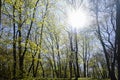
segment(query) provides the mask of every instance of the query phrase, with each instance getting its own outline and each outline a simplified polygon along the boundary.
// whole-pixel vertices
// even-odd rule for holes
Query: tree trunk
[[[120,80],[120,0],[117,0],[116,3],[116,38],[117,52],[117,56],[118,70],[118,80]]]
[[[19,58],[19,65],[20,75],[19,73],[21,80],[23,78],[24,70],[24,64],[23,63],[24,59],[21,55]]]
[[[87,59],[86,66],[87,66],[86,69],[87,77],[89,77],[89,70],[88,72],[89,68],[88,60]]]
[[[15,22],[15,5],[13,5],[13,79],[16,79],[16,35]],[[1,24],[0,23],[0,25],[1,25]]]
[[[70,46],[71,54],[70,52],[69,60],[70,58],[69,63],[70,76],[70,80],[72,79],[72,66],[73,62],[72,64],[73,60],[72,61],[73,57],[73,49],[72,36],[70,34],[69,32],[69,34]]]
[[[78,80],[78,77],[80,77],[79,71],[79,67],[78,58],[78,43],[77,36],[77,32],[75,28],[75,49],[76,47],[75,52],[76,64],[76,68],[77,72],[76,70],[77,75],[76,76],[76,80]]]
[[[34,69],[33,65],[34,67],[34,58],[32,58],[32,63],[29,68],[28,71],[27,77],[28,75],[29,77],[29,74],[33,66],[33,68],[33,78],[34,76]]]
[[[56,75],[57,78],[58,76],[56,65],[55,56],[54,48],[53,44],[54,46],[53,41],[52,39],[51,50],[52,48],[52,52],[53,64],[53,68],[55,73],[54,77]],[[52,38],[52,35],[49,36]]]
[[[1,11],[2,5],[2,1],[0,0],[0,29],[2,24],[1,23]],[[14,9],[13,8],[13,10],[14,10]]]
[[[45,76],[45,72],[41,61],[40,60],[40,65],[42,69],[42,75],[44,79]]]
[[[70,80],[72,80],[72,61],[69,61],[69,65],[70,75]]]
[[[19,58],[19,66],[20,74],[20,78],[23,78],[23,67],[24,69],[23,64],[24,66],[23,61],[24,57],[22,55],[22,48],[21,44],[22,38],[21,32],[22,28],[22,12],[21,14],[22,10],[22,7],[19,7],[20,11],[19,12],[19,17],[18,30],[18,44]]]
[[[39,65],[39,62],[41,66],[43,71],[43,78],[44,76],[44,70],[42,66],[41,61],[39,61],[41,58],[41,49],[40,50],[40,53],[38,55],[38,59],[36,68],[34,76],[36,77]],[[39,42],[40,47],[41,48],[43,47],[42,46],[43,34],[43,30],[44,24],[41,25],[40,40],[40,44]],[[48,2],[47,2],[44,15],[43,14],[43,18],[42,22],[44,23],[44,20],[46,16],[46,14],[48,7]],[[36,5],[37,7],[37,3],[38,5],[39,0],[37,0]],[[33,11],[36,11],[36,7],[35,10]],[[34,12],[34,14],[33,17],[35,14]]]
[[[74,71],[75,80],[77,79],[77,76],[76,65],[77,64],[73,63],[73,67]]]
[[[38,59],[37,63],[34,74],[34,77],[38,76],[37,75],[37,73],[39,65],[39,61]],[[39,56],[39,55],[38,54],[38,56]]]
[[[66,62],[64,69],[64,78],[67,78],[67,64]]]
[[[86,77],[86,63],[84,61],[84,77]]]
[[[57,35],[56,36],[56,43],[57,47],[58,59],[58,69],[59,73],[58,71],[59,75],[59,78],[63,77],[61,75],[62,72],[61,71],[61,61],[59,48],[59,41]]]

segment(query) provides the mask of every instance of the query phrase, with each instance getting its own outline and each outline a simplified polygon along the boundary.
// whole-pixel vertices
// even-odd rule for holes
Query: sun
[[[85,10],[81,9],[75,9],[77,10],[73,9],[71,10],[69,10],[67,14],[67,23],[73,27],[78,29],[81,28],[85,27],[86,25],[87,23],[88,25],[88,15],[86,14],[88,14]]]

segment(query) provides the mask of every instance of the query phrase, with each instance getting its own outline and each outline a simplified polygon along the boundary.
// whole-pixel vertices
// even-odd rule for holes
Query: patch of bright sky
[[[82,0],[84,1],[80,7],[79,8],[75,8],[71,5],[67,3],[66,4],[64,3],[64,5],[63,5],[65,9],[64,12],[65,10],[65,14],[66,18],[64,18],[65,20],[65,24],[68,24],[66,25],[73,27],[71,28],[75,28],[80,29],[88,27],[92,22],[91,18],[90,14],[91,15],[89,10],[88,7],[89,4],[88,4],[87,0]],[[62,1],[64,2],[66,1]]]

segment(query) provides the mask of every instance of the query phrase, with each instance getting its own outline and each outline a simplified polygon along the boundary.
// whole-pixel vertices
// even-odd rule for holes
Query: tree
[[[0,29],[1,27],[1,13],[2,1],[0,0]]]
[[[22,54],[22,50],[21,43],[22,38],[21,34],[22,24],[24,21],[22,23],[22,18],[21,14],[22,10],[21,12],[22,8],[20,7],[23,5],[20,5],[19,10],[20,8],[19,15],[19,21],[20,21],[18,25],[18,30],[19,34],[18,41],[19,46],[18,44],[19,52],[19,64],[20,74],[21,78],[23,78],[24,68],[24,58],[27,48],[28,41],[31,30],[33,26],[33,22],[35,17],[36,8],[39,1],[40,0],[37,0],[35,4],[35,6],[33,10],[32,18],[29,29],[27,35],[25,43],[25,48]],[[22,2],[21,0],[20,2]]]
[[[109,1],[107,5],[109,6],[102,8],[99,7],[101,6],[98,6],[98,3],[103,3],[102,1],[98,2],[100,1],[95,1],[93,0],[93,2],[95,5],[94,9],[95,9],[96,22],[97,26],[97,34],[99,41],[100,39],[101,45],[102,45],[106,60],[107,64],[107,68],[109,72],[109,76],[111,79],[112,80],[116,80],[115,67],[116,54],[115,45],[116,42],[111,42],[116,40],[110,38],[112,37],[112,38],[116,36],[112,35],[115,33],[114,25],[115,27],[115,25],[113,21],[115,20],[113,20],[114,14],[113,16],[114,12],[113,14],[114,8],[112,8],[110,4],[109,5]],[[106,17],[105,21],[99,19],[99,16],[102,16],[102,13],[101,14],[99,13],[104,11],[104,9],[107,9],[107,7],[110,7],[111,13],[108,12],[107,15],[110,14],[112,15],[110,16]],[[112,49],[113,50],[111,54],[109,51],[109,49]],[[109,24],[111,26],[108,26],[108,22]],[[102,6],[104,5],[102,4],[101,4]],[[113,6],[115,5],[113,4],[112,4]],[[105,15],[104,16],[105,18]],[[112,22],[109,22],[110,21]],[[111,56],[113,57],[110,57]]]
[[[13,62],[14,60],[13,65],[13,79],[16,79],[16,32],[15,19],[15,9],[16,1],[13,6]]]
[[[117,56],[118,70],[118,80],[120,80],[120,0],[116,0],[116,48]]]

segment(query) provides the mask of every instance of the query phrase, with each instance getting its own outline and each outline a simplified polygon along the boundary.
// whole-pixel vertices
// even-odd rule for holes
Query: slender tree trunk
[[[56,68],[56,64],[54,51],[53,42],[52,44],[52,50],[53,54],[52,54],[54,65],[54,69],[56,76],[57,78],[58,76],[57,69]]]
[[[70,75],[70,80],[72,80],[72,61],[69,61],[69,65]]]
[[[54,78],[55,77],[54,72],[53,65],[52,67],[52,78]]]
[[[38,55],[38,59],[37,64],[35,70],[34,77],[38,76],[37,75],[38,69],[40,62],[39,60],[41,59],[41,54],[40,56],[41,52],[40,50],[40,53]]]
[[[67,78],[67,62],[64,69],[64,78]]]
[[[62,72],[61,71],[61,62],[60,58],[59,47],[58,49],[58,53],[59,65],[58,64],[59,68],[59,78],[63,77],[61,75]]]
[[[56,39],[56,43],[58,56],[58,69],[59,73],[58,71],[59,75],[58,73],[59,79],[61,76],[61,62],[60,58],[61,60],[60,56],[59,45],[59,37],[58,39],[57,35],[55,35]]]
[[[103,74],[100,68],[98,63],[96,63],[96,67],[98,67],[99,76],[103,79]]]
[[[86,77],[86,63],[84,61],[84,77]]]
[[[72,66],[73,62],[72,64],[73,60],[72,61],[73,57],[73,45],[72,38],[72,34],[71,36],[69,32],[69,37],[70,43],[71,55],[70,53],[69,60],[70,58],[69,64],[70,76],[70,80],[72,79]]]
[[[117,52],[117,56],[118,70],[118,80],[120,80],[120,0],[117,0],[116,3],[116,38]]]
[[[62,72],[61,69],[61,65],[60,54],[58,50],[59,63],[58,67],[59,65],[59,78],[63,77],[61,75]]]
[[[84,73],[84,77],[86,77],[86,65],[87,53],[87,42],[84,40],[86,40],[86,36],[83,41],[83,63]]]
[[[33,70],[33,76],[34,78],[35,70],[35,61],[34,57],[36,56],[37,52],[37,50],[33,56],[32,54],[32,63],[29,68],[28,71],[28,72],[27,76],[29,76],[30,71]]]
[[[21,15],[22,10],[21,12],[21,7],[18,9],[20,9],[19,13],[19,17],[18,30],[18,45],[19,57],[19,65],[20,73],[20,77],[23,78],[23,67],[24,63],[23,65],[23,59],[24,57],[22,55],[22,46],[21,45],[22,35],[21,34],[22,26],[21,22],[22,24],[22,15],[21,17],[22,13]]]
[[[89,68],[88,60],[87,60],[86,64],[87,68],[86,66],[87,77],[89,77],[89,70],[88,72]]]
[[[38,61],[41,59],[41,56],[39,52],[38,58],[39,60],[37,61],[37,65],[35,71],[34,77],[38,76],[37,75],[39,64],[40,64],[42,71],[42,75],[44,79],[45,75],[45,72],[41,61]]]
[[[1,11],[2,5],[2,1],[0,0],[0,29],[2,24],[1,23]]]
[[[93,66],[92,69],[92,77],[95,78],[95,66]]]
[[[42,69],[43,75],[44,78],[44,71],[41,61],[38,61],[41,59],[41,50],[40,48],[40,53],[38,54],[38,58],[39,60],[38,59],[37,64],[35,72],[35,75],[36,77],[37,73],[39,65],[40,64]],[[42,48],[42,44],[43,36],[43,32],[44,24],[42,24],[41,27],[40,40],[40,45],[39,43],[40,47],[41,49]],[[45,10],[45,13],[44,13],[42,22],[44,23],[45,21],[44,20],[46,16],[48,7],[48,0],[47,2]],[[39,1],[40,0],[38,0],[36,4],[36,7]]]
[[[15,24],[15,5],[13,5],[13,79],[16,79],[16,30],[15,27],[16,29]]]
[[[32,68],[33,72],[33,76],[34,78],[35,70],[35,57],[37,53],[38,49],[37,49],[34,55],[32,55],[32,63],[29,68],[28,71],[27,75],[28,77],[31,70]],[[31,52],[32,54],[32,49]],[[37,46],[38,48],[38,45]]]
[[[40,65],[42,69],[42,75],[44,79],[45,76],[45,72],[41,61],[40,60]]]
[[[31,70],[32,68],[33,72],[33,76],[34,78],[35,70],[35,57],[34,59],[35,56],[36,55],[32,56],[32,63],[29,69],[28,76],[29,74],[29,73]],[[36,54],[36,53],[35,52],[35,54]]]
[[[34,76],[34,69],[33,65],[34,67],[34,58],[32,58],[32,63],[29,68],[28,71],[27,77],[28,75],[29,77],[29,74],[33,66],[33,68],[33,78]]]
[[[77,76],[76,65],[77,64],[73,63],[73,67],[74,71],[75,80],[77,79]]]
[[[75,53],[76,63],[76,71],[77,69],[76,73],[77,71],[76,80],[78,80],[78,77],[80,77],[79,71],[79,67],[78,58],[78,45],[77,34],[76,27],[75,29],[75,47],[76,47],[75,51],[76,55]]]
[[[51,73],[53,79],[54,77],[54,70],[53,66],[54,66],[51,60],[51,59],[48,58],[49,62],[51,66]]]

